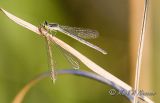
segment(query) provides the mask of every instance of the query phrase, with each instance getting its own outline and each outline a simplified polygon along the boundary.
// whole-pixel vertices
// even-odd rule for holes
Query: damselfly
[[[82,28],[73,27],[65,26],[60,25],[56,23],[48,23],[45,21],[43,25],[44,28],[49,31],[58,31],[63,33],[69,36],[82,43],[98,51],[99,51],[104,54],[106,54],[108,53],[99,47],[95,45],[90,43],[90,42],[83,40],[86,39],[93,39],[98,37],[99,33],[95,30],[88,29]],[[83,38],[85,39],[82,39]]]
[[[93,39],[98,37],[99,33],[95,30],[94,30],[83,28],[72,27],[60,25],[56,23],[48,23],[46,20],[42,25],[42,27],[46,30],[50,32],[53,31],[58,31],[63,33],[82,43],[100,52],[104,54],[107,54],[107,52],[99,47],[85,40],[83,40],[86,39]],[[48,47],[48,51],[50,63],[50,67],[52,68],[52,79],[55,79],[54,62],[53,64],[52,52],[51,52],[49,40],[47,38],[46,36],[46,38]],[[76,61],[69,56],[68,57],[65,53],[65,55],[67,58],[73,65],[79,67],[76,65],[78,65]],[[83,38],[84,38],[84,39],[81,39]]]

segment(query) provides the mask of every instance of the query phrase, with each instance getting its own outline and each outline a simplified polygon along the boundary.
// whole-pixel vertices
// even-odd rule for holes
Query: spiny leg
[[[51,48],[51,43],[49,39],[49,36],[48,35],[43,33],[42,30],[42,29],[46,30],[43,26],[41,26],[38,28],[40,32],[44,37],[46,42],[47,48],[47,49],[48,63],[49,61],[48,66],[50,69],[51,67],[51,77],[53,81],[54,84],[56,79],[55,67],[53,59],[53,56]],[[52,32],[50,31],[48,31],[47,29],[47,34],[48,32]]]
[[[54,84],[56,79],[55,67],[53,59],[53,56],[51,48],[51,43],[48,37],[45,37],[46,42],[47,46],[47,50],[48,54],[47,52],[48,58],[48,63],[49,61],[48,65],[50,69],[51,67],[51,77],[53,81]]]

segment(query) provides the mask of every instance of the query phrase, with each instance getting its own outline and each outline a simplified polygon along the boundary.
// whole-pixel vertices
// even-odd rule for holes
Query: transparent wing
[[[55,43],[54,43],[57,48],[58,48],[61,53],[67,60],[74,69],[79,69],[80,67],[79,68],[79,63],[77,59],[71,54],[65,50]]]
[[[66,58],[69,62],[70,64],[71,62],[72,67],[75,69],[79,69],[80,67],[79,66],[79,62],[77,62],[77,60],[69,53],[64,53],[64,54]]]
[[[72,34],[85,39],[94,39],[98,37],[99,35],[98,31],[90,29],[82,28],[73,27],[65,26],[60,25],[59,27],[64,30]]]

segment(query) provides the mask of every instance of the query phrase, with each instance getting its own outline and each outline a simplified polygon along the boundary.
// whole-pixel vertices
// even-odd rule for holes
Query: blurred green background
[[[64,25],[79,27],[89,28],[94,29],[99,31],[100,37],[94,40],[87,40],[90,42],[99,46],[108,52],[108,55],[104,55],[80,43],[61,33],[57,33],[57,37],[64,41],[70,45],[102,67],[128,84],[130,84],[130,75],[129,40],[129,1],[127,0],[69,0],[25,0],[27,1],[19,0],[0,0],[0,6],[11,13],[33,24],[38,26],[46,20],[49,22],[55,22]],[[1,20],[0,29],[0,103],[10,103],[19,91],[28,81],[32,79],[37,75],[41,73],[49,70],[47,62],[47,54],[45,42],[44,38],[38,36],[34,33],[16,24],[10,20],[2,13],[0,13],[0,22]],[[112,103],[129,103],[129,100],[122,96],[113,96],[109,95],[107,91],[112,88],[110,86],[99,83],[95,81],[80,77],[70,75],[58,76],[57,80],[55,85],[53,85],[51,79],[49,78],[42,81],[32,88],[30,92],[26,96],[23,103],[101,103],[105,102]],[[71,68],[71,67],[57,49],[53,47],[54,51],[53,51],[56,61],[57,69],[64,68]],[[80,66],[81,69],[90,70],[81,63]]]

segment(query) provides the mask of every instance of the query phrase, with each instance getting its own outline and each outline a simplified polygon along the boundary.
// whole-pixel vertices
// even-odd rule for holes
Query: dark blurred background
[[[131,85],[131,77],[135,74],[131,72],[132,64],[130,48],[131,34],[132,25],[130,21],[131,15],[131,1],[127,0],[58,0],[29,0],[25,1],[21,0],[16,0],[12,1],[8,0],[0,0],[0,7],[21,18],[26,21],[38,26],[45,21],[58,23],[64,25],[79,27],[89,28],[97,30],[100,34],[99,38],[88,41],[99,46],[108,52],[108,55],[104,55],[92,49],[61,33],[57,33],[57,37],[64,41],[77,50],[114,75],[128,84]],[[8,103],[12,101],[14,97],[18,92],[28,81],[32,79],[37,75],[43,72],[48,71],[47,54],[45,42],[44,38],[39,37],[34,33],[16,24],[10,20],[2,13],[0,13],[0,22],[1,20],[0,29],[0,103]],[[122,96],[112,96],[107,93],[112,87],[82,77],[78,77],[71,75],[67,75],[63,76],[58,76],[57,80],[54,86],[50,78],[45,79],[40,82],[35,86],[31,90],[26,96],[23,103],[101,103],[105,102],[112,103],[129,103],[129,101],[126,97]],[[54,51],[53,51],[57,65],[57,69],[64,68],[71,68],[71,67],[57,49],[53,47]],[[85,70],[90,70],[81,63],[80,64],[80,69]],[[157,42],[153,42],[154,45],[152,49],[156,49],[156,52],[158,52]],[[154,21],[152,25],[156,24],[155,17],[154,17],[149,21]],[[157,84],[153,83],[155,90],[158,89]],[[158,28],[155,27],[153,31],[160,32]],[[157,61],[157,56],[153,56],[153,60]],[[157,5],[158,0],[152,3]],[[155,38],[158,42],[156,35],[151,38]],[[157,69],[160,65],[155,64]],[[153,12],[152,14],[156,14],[158,12]],[[156,81],[157,77],[153,79]]]

